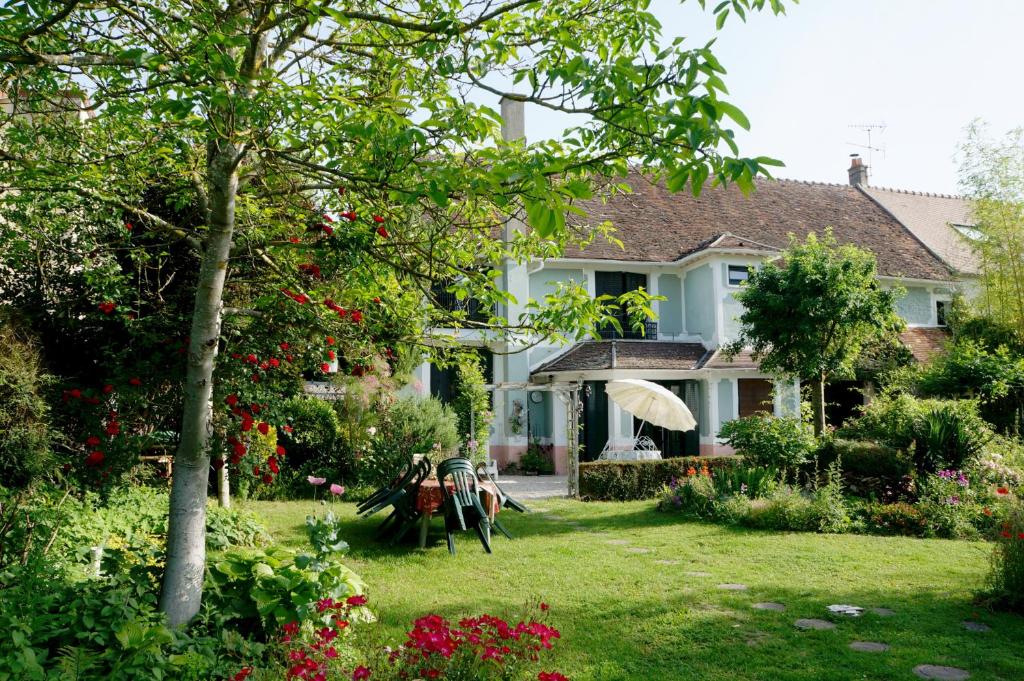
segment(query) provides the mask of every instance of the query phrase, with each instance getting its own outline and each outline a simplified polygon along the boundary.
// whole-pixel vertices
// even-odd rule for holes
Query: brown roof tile
[[[725,356],[722,350],[718,349],[702,364],[702,368],[715,369],[755,369],[759,368],[759,363],[755,361],[749,351],[742,351],[736,355],[731,359]]]
[[[708,352],[702,344],[666,342],[620,340],[616,341],[585,341],[577,344],[566,353],[543,365],[532,373],[552,373],[556,372],[618,369],[652,369],[689,370],[699,368],[702,359]]]
[[[946,342],[951,339],[951,335],[946,328],[936,327],[912,327],[904,330],[900,335],[900,340],[911,352],[917,362],[922,363],[928,362],[936,355],[944,352]]]
[[[831,226],[839,243],[853,243],[871,250],[877,255],[879,274],[933,280],[950,280],[950,270],[905,228],[898,220],[855,187],[788,180],[757,180],[755,192],[746,198],[736,186],[707,187],[697,199],[687,192],[671,193],[661,184],[654,184],[639,172],[631,172],[625,180],[633,189],[632,193],[617,195],[605,201],[595,199],[577,203],[588,215],[588,224],[610,221],[616,228],[615,236],[623,242],[624,249],[599,239],[582,250],[567,250],[564,257],[644,262],[672,262],[692,253],[712,247],[732,248],[781,249],[787,246],[790,232],[802,238],[811,231],[820,233]],[[720,239],[722,246],[712,246]]]

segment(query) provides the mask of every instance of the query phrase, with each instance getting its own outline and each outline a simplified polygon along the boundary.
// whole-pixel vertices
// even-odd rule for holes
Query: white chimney
[[[519,139],[525,139],[524,102],[503,97],[500,103],[500,110],[502,121],[502,137],[504,141],[508,142]]]

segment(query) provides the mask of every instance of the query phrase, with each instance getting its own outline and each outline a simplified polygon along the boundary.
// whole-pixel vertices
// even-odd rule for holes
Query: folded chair
[[[405,461],[392,478],[391,482],[377,490],[365,500],[357,505],[357,513],[361,514],[365,511],[375,506],[386,498],[396,490],[401,480],[407,476],[411,471],[414,465],[412,457]]]
[[[437,476],[444,501],[444,516],[448,547],[450,554],[455,555],[454,533],[459,530],[464,531],[470,528],[474,529],[487,553],[492,553],[490,542],[490,521],[480,501],[478,482],[471,460],[463,458],[454,458],[440,462],[437,467]],[[446,483],[450,478],[455,489],[450,490]]]
[[[418,491],[423,481],[429,477],[432,467],[429,460],[425,457],[416,464],[416,471],[412,479],[406,488],[406,494],[396,501],[393,511],[388,520],[393,520],[391,528],[387,531],[393,532],[390,542],[393,545],[398,543],[405,537],[409,530],[416,526],[422,517],[422,514],[417,507]]]
[[[365,517],[371,516],[383,509],[393,505],[406,494],[406,489],[409,484],[416,475],[419,467],[410,460],[406,468],[404,465],[400,477],[383,495],[374,494],[378,498],[371,504],[366,504],[358,513]]]
[[[485,463],[479,463],[476,468],[476,472],[479,482],[489,482],[493,487],[497,496],[499,508],[509,508],[524,513],[528,512],[527,507],[506,494],[502,488],[493,480]],[[509,539],[513,537],[507,529],[496,517],[492,522],[493,526]]]

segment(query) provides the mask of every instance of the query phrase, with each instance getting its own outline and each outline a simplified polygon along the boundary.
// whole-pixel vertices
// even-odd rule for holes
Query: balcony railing
[[[464,313],[461,318],[466,321],[485,322],[494,314],[494,307],[487,307],[477,300],[471,298],[459,299],[457,295],[451,292],[434,290],[435,306],[450,312],[459,312]]]
[[[628,339],[657,340],[658,336],[658,326],[656,321],[645,321],[643,332],[633,328],[628,318],[624,315],[616,315],[622,329],[621,333],[612,326],[608,325],[598,330],[602,339]]]

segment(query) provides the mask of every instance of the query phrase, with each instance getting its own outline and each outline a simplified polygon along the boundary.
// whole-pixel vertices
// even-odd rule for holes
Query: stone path
[[[553,475],[549,476],[510,476],[502,475],[496,480],[508,495],[520,500],[530,500],[566,497],[568,493],[568,476]]]
[[[654,560],[655,564],[664,565],[677,565],[681,562],[677,560],[658,559],[660,560]]]
[[[871,611],[875,614],[884,617],[888,617],[893,616],[897,613],[893,610],[887,608],[877,607],[875,608],[871,608]]]
[[[825,620],[810,618],[805,619],[799,619],[794,622],[794,626],[801,629],[808,630],[833,630],[837,626],[833,623]]]
[[[742,591],[747,590],[747,586],[743,584],[731,583],[726,583],[722,584],[718,584],[718,588],[722,590],[737,591]]]
[[[710,577],[713,575],[707,572],[693,571],[689,571],[684,573],[686,576],[695,577]]]
[[[865,652],[884,652],[889,650],[890,646],[887,644],[876,642],[854,641],[849,644],[850,648],[856,651]]]
[[[605,542],[610,545],[622,546],[626,546],[630,543],[628,540],[620,539],[610,539]]]
[[[752,608],[760,610],[773,611],[785,611],[786,607],[784,604],[771,602],[764,602],[760,603],[756,603],[752,604]]]
[[[991,630],[989,626],[983,623],[972,621],[965,621],[961,624],[966,630],[974,632],[987,632]]]
[[[933,665],[919,665],[913,669],[914,674],[920,678],[947,681],[964,681],[970,678],[970,673],[965,670],[953,667]]]

